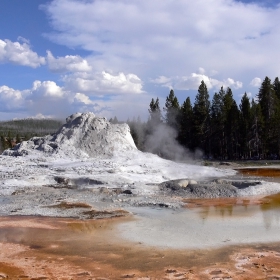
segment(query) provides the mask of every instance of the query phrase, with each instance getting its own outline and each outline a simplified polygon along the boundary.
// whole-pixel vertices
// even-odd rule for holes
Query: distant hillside
[[[0,135],[1,139],[0,148],[0,152],[7,148],[11,147],[20,141],[27,140],[34,136],[42,136],[56,132],[64,122],[60,120],[48,119],[29,119],[14,120],[6,121],[0,121]]]

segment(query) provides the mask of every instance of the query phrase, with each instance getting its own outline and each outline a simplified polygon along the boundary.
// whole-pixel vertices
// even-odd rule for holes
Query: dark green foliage
[[[194,135],[197,140],[199,140],[200,141],[196,141],[196,147],[203,149],[205,151],[209,152],[209,148],[208,146],[209,142],[210,128],[210,104],[208,90],[206,85],[203,80],[198,88],[198,92],[196,96],[194,105],[193,110],[194,131]]]
[[[253,100],[252,99],[251,108],[251,119],[250,136],[249,145],[250,153],[250,157],[253,157],[260,158],[262,153],[262,140],[263,142],[262,135],[262,130],[264,122],[261,107],[261,105]]]
[[[176,129],[178,129],[178,117],[180,109],[180,106],[177,98],[175,95],[173,90],[170,90],[170,94],[167,96],[164,110],[165,110],[166,113],[165,120],[167,124]]]
[[[19,120],[4,121],[0,122],[0,128],[1,144],[0,151],[3,151],[4,149],[11,148],[17,143],[19,143],[24,140],[27,140],[34,136],[42,136],[56,132],[62,124],[63,122],[58,120],[46,119],[38,120],[40,119],[23,119]]]
[[[240,107],[239,105],[240,111],[240,125],[239,123],[240,131],[239,143],[240,147],[240,157],[244,159],[246,159],[250,157],[249,138],[250,129],[251,125],[251,104],[246,92],[245,92],[241,100]]]
[[[155,124],[160,123],[162,118],[161,113],[159,102],[159,101],[158,97],[155,102],[153,98],[152,99],[150,103],[150,107],[148,111],[149,111],[150,117],[149,121],[153,124]]]
[[[232,91],[229,87],[225,91],[222,86],[219,92],[214,94],[212,102],[209,101],[209,96],[206,84],[202,81],[198,89],[198,92],[195,98],[194,106],[191,105],[190,99],[188,96],[180,108],[173,90],[172,89],[167,97],[164,110],[166,112],[165,119],[165,124],[177,130],[178,134],[177,139],[181,145],[195,151],[197,147],[202,150],[205,156],[218,159],[230,159],[271,158],[279,158],[280,154],[280,81],[276,77],[272,85],[270,78],[266,77],[263,82],[257,95],[258,100],[249,100],[247,93],[243,94],[239,107],[234,99]],[[146,131],[143,138],[145,146],[145,136],[155,130],[158,125],[162,123],[161,114],[158,101],[151,100],[149,112],[150,112],[150,118],[146,126]]]
[[[277,119],[278,119],[277,115],[279,99],[275,93],[274,87],[270,80],[267,76],[263,82],[260,89],[257,97],[259,102],[263,119],[263,124],[261,128],[262,129],[261,133],[262,145],[262,153],[265,158],[270,152],[272,144],[274,141],[274,125],[277,125]],[[277,89],[277,83],[276,86]]]
[[[213,97],[210,109],[210,118],[211,136],[210,140],[211,154],[213,156],[216,158],[223,158],[225,153],[224,151],[225,143],[225,126],[224,105],[225,92],[222,86],[219,92],[220,93],[215,93]]]
[[[151,102],[150,103],[148,111],[149,111],[150,116],[146,126],[146,136],[149,135],[151,135],[156,128],[162,121],[161,109],[160,108],[159,100],[157,97],[156,101],[152,98]]]
[[[278,77],[276,77],[273,84],[273,88],[276,95],[279,100],[280,98],[280,82]]]
[[[190,99],[188,96],[187,98],[180,109],[179,116],[179,128],[178,139],[181,144],[186,147],[190,149],[194,149],[194,142],[195,144],[193,137],[194,128],[193,123],[193,110]]]

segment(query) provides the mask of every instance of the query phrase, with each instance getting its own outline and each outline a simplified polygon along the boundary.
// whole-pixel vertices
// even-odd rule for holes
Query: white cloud
[[[234,79],[230,78],[228,78],[222,81],[212,78],[204,74],[201,74],[193,73],[189,76],[175,77],[166,77],[162,76],[152,81],[155,82],[153,83],[159,84],[165,87],[177,89],[182,90],[197,90],[202,80],[204,81],[207,86],[208,89],[219,89],[223,86],[224,88],[229,87],[234,89],[238,89],[242,88],[243,84],[239,81],[235,81]],[[203,72],[205,73],[205,69]]]
[[[256,77],[250,82],[250,86],[251,85],[254,87],[260,87],[262,83],[262,79],[257,77]]]
[[[33,83],[32,94],[40,95],[42,97],[60,98],[65,97],[65,96],[67,93],[53,81],[44,81],[42,82],[37,80]]]
[[[25,93],[14,89],[4,85],[0,87],[0,101],[1,105],[0,106],[1,110],[5,111],[13,109],[20,109],[23,105],[24,101],[24,97]]]
[[[86,60],[79,56],[76,56],[68,55],[64,57],[59,57],[55,58],[50,51],[47,51],[47,60],[48,66],[51,71],[58,72],[87,72],[92,70],[91,66],[88,64],[87,60]]]
[[[255,3],[245,4],[239,1],[227,0],[203,0],[191,1],[179,0],[175,2],[171,0],[162,1],[158,0],[148,1],[134,0],[130,1],[122,0],[117,1],[109,0],[82,1],[78,0],[55,0],[44,6],[56,32],[47,35],[53,40],[70,47],[79,47],[94,52],[91,65],[95,66],[98,72],[109,68],[116,72],[134,73],[143,80],[158,76],[182,76],[186,73],[190,73],[202,65],[207,69],[216,69],[219,74],[219,80],[225,81],[229,76],[239,80],[248,81],[248,76],[254,75],[273,76],[279,71],[274,59],[278,54],[280,46],[278,30],[280,14],[280,6],[270,9],[259,6]],[[199,74],[204,75],[202,68]]]
[[[22,91],[11,88],[7,86],[0,86],[0,109],[1,115],[6,114],[13,111],[13,118],[20,116],[20,118],[30,116],[38,116],[36,117],[44,116],[61,117],[63,118],[74,112],[80,111],[78,112],[92,111],[96,113],[100,113],[105,112],[108,116],[112,110],[110,105],[112,101],[110,100],[105,101],[101,100],[97,102],[90,99],[90,97],[83,93],[73,91],[69,91],[58,85],[53,81],[40,81],[36,80],[30,89],[22,90]],[[23,110],[26,113],[23,115]]]
[[[21,44],[18,42],[12,42],[9,40],[4,40],[4,41],[0,39],[0,62],[5,63],[9,62],[20,65],[27,66],[34,68],[36,68],[44,64],[45,64],[45,58],[43,57],[38,56],[38,54],[32,51],[28,42],[24,42]]]
[[[90,100],[90,98],[86,95],[82,93],[76,93],[74,99],[78,102],[84,103],[86,105],[90,105],[94,104],[94,102]]]
[[[79,92],[87,92],[93,95],[96,95],[102,93],[124,94],[122,93],[138,94],[143,93],[142,86],[142,81],[137,75],[133,74],[125,74],[121,72],[115,75],[104,71],[100,73],[92,74],[81,73],[77,73],[74,75],[69,75],[64,77],[65,87],[70,89],[75,90]]]

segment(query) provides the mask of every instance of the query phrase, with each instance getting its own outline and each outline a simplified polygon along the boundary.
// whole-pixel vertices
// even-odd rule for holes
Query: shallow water
[[[268,177],[275,178],[280,177],[280,170],[279,168],[269,167],[266,168],[262,167],[256,167],[252,168],[242,168],[238,169],[238,172],[245,175],[254,176]]]
[[[180,210],[139,208],[130,210],[136,215],[137,220],[132,222],[118,225],[118,228],[122,237],[131,241],[138,242],[151,246],[155,246],[165,248],[190,248],[188,249],[218,247],[228,245],[276,242],[280,242],[280,194],[275,194],[264,197],[251,197],[220,199],[202,199],[186,200],[187,205],[193,205],[189,208]],[[272,181],[276,182],[280,181],[280,169],[274,168],[247,168],[240,170],[236,177],[241,178],[245,175],[247,179],[261,178],[269,176],[268,181]]]
[[[280,241],[280,211],[279,204],[273,205],[251,205],[245,206],[237,205],[216,207],[212,206],[193,209],[178,210],[174,211],[166,209],[159,210],[141,209],[134,209],[137,214],[137,220],[135,221],[118,225],[121,236],[131,241],[138,242],[152,246],[167,248],[192,248],[190,249],[199,248],[217,247],[226,245],[274,242]]]

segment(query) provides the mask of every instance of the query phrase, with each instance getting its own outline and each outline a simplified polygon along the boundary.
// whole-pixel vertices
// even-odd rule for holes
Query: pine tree
[[[220,93],[215,93],[213,97],[210,109],[210,114],[211,118],[210,122],[211,130],[211,140],[210,138],[212,152],[215,158],[222,158],[222,157],[224,153],[223,151],[225,139],[224,129],[224,125],[223,112],[225,91],[224,90],[222,86],[219,92]]]
[[[250,132],[251,122],[250,124],[251,116],[251,108],[250,101],[248,97],[246,92],[245,92],[241,100],[240,107],[239,105],[240,111],[240,151],[241,155],[244,159],[249,158],[249,142]]]
[[[254,157],[259,158],[262,153],[262,148],[263,146],[261,137],[262,135],[262,129],[264,122],[260,104],[255,102],[252,98],[251,105],[251,119],[250,136],[249,145],[250,153],[249,157],[252,158]]]
[[[263,82],[259,90],[259,91],[258,95],[257,95],[261,110],[263,118],[264,124],[262,128],[262,133],[261,137],[262,143],[262,149],[263,157],[267,157],[270,148],[272,136],[272,128],[271,119],[273,118],[273,114],[275,113],[274,109],[276,98],[273,86],[270,79],[266,77]]]
[[[149,106],[149,110],[148,110],[150,114],[150,122],[154,123],[155,124],[160,123],[161,121],[161,112],[159,103],[159,99],[157,98],[155,102],[153,98],[152,99]]]
[[[208,155],[210,151],[209,143],[210,125],[209,120],[210,122],[210,104],[208,90],[206,85],[203,80],[201,83],[198,89],[198,92],[196,96],[194,105],[193,109],[194,121],[194,128],[195,136],[198,141],[196,142],[198,142],[196,146],[203,149]]]
[[[276,77],[273,83],[273,88],[276,96],[280,101],[280,82],[278,77]]]
[[[235,101],[233,98],[233,94],[231,89],[228,87],[224,96],[223,100],[222,115],[221,119],[223,126],[223,133],[222,152],[223,150],[222,158],[229,159],[233,159],[231,158],[236,157],[237,148],[235,148],[239,145],[238,141],[239,119],[239,111]]]
[[[186,147],[190,149],[194,149],[193,126],[193,109],[191,104],[190,97],[187,97],[180,109],[179,122],[179,130],[178,139],[180,143],[181,144]]]
[[[233,100],[231,107],[228,113],[227,120],[227,124],[228,154],[228,158],[231,159],[238,159],[239,157],[240,152],[239,133],[239,122],[240,112],[237,105],[235,100]]]
[[[177,98],[174,93],[174,91],[175,90],[171,89],[169,94],[166,99],[164,110],[166,113],[165,120],[167,124],[177,130],[178,128],[178,118],[180,106]]]

